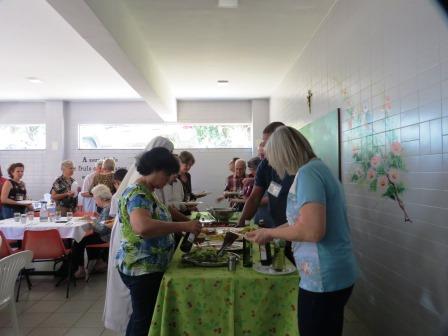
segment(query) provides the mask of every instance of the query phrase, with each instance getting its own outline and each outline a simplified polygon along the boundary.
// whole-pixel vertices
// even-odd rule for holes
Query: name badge
[[[269,184],[268,193],[269,193],[275,197],[278,197],[282,187],[281,185],[273,181],[272,181],[270,185]]]

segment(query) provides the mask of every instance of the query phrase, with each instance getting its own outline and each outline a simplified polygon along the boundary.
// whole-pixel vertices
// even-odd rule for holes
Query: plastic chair
[[[14,252],[10,246],[8,241],[4,235],[2,231],[0,231],[0,238],[2,241],[2,243],[0,247],[0,259],[10,255],[14,253]]]
[[[106,243],[102,243],[86,245],[86,250],[91,249],[99,249],[103,251],[105,250],[108,251],[110,246],[109,242],[104,242]],[[90,278],[90,271],[88,271],[87,274],[86,278],[86,282],[88,282]],[[90,270],[90,265],[91,261],[92,260],[88,259],[87,266],[87,270]]]
[[[5,257],[0,260],[0,310],[6,308],[9,304],[11,312],[11,318],[13,323],[13,327],[16,335],[21,335],[21,333],[18,322],[14,297],[14,289],[15,281],[19,273],[26,265],[30,263],[33,257],[33,253],[30,251],[22,251]]]
[[[68,276],[66,298],[68,298],[69,294],[70,281],[74,279],[71,274],[72,268],[71,249],[66,249],[61,238],[58,230],[54,229],[49,230],[36,231],[26,230],[25,229],[23,243],[23,249],[33,251],[33,262],[44,262],[53,261],[54,263],[53,271],[42,271],[26,270],[24,275],[56,275],[55,267],[58,262],[68,261]],[[18,301],[20,291],[20,280],[17,296]],[[66,278],[63,278],[55,285],[57,286]]]

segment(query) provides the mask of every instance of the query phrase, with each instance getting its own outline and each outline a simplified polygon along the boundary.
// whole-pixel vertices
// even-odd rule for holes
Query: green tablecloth
[[[297,273],[289,275],[273,276],[260,274],[251,269],[243,268],[241,260],[238,264],[236,272],[230,272],[225,268],[205,268],[186,265],[181,262],[182,253],[178,249],[169,268],[166,272],[161,284],[149,336],[175,336],[246,335],[254,335],[258,336],[269,335],[298,335],[297,310],[298,287],[299,277]]]

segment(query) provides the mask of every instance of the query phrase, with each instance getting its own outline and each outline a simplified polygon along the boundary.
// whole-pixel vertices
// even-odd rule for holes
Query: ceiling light
[[[227,80],[218,80],[217,82],[218,86],[227,86],[229,83],[229,81]]]
[[[26,78],[30,83],[37,84],[41,84],[44,82],[40,79],[35,77],[28,77]]]
[[[218,5],[219,8],[230,8],[230,9],[234,8],[238,8],[238,0],[219,0]]]

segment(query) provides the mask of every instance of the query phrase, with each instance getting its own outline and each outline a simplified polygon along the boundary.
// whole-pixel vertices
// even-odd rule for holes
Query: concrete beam
[[[144,39],[124,6],[120,1],[100,0],[46,0],[109,64],[110,64],[148,104],[152,109],[158,113],[164,121],[177,121],[176,101],[158,68],[154,62]]]

